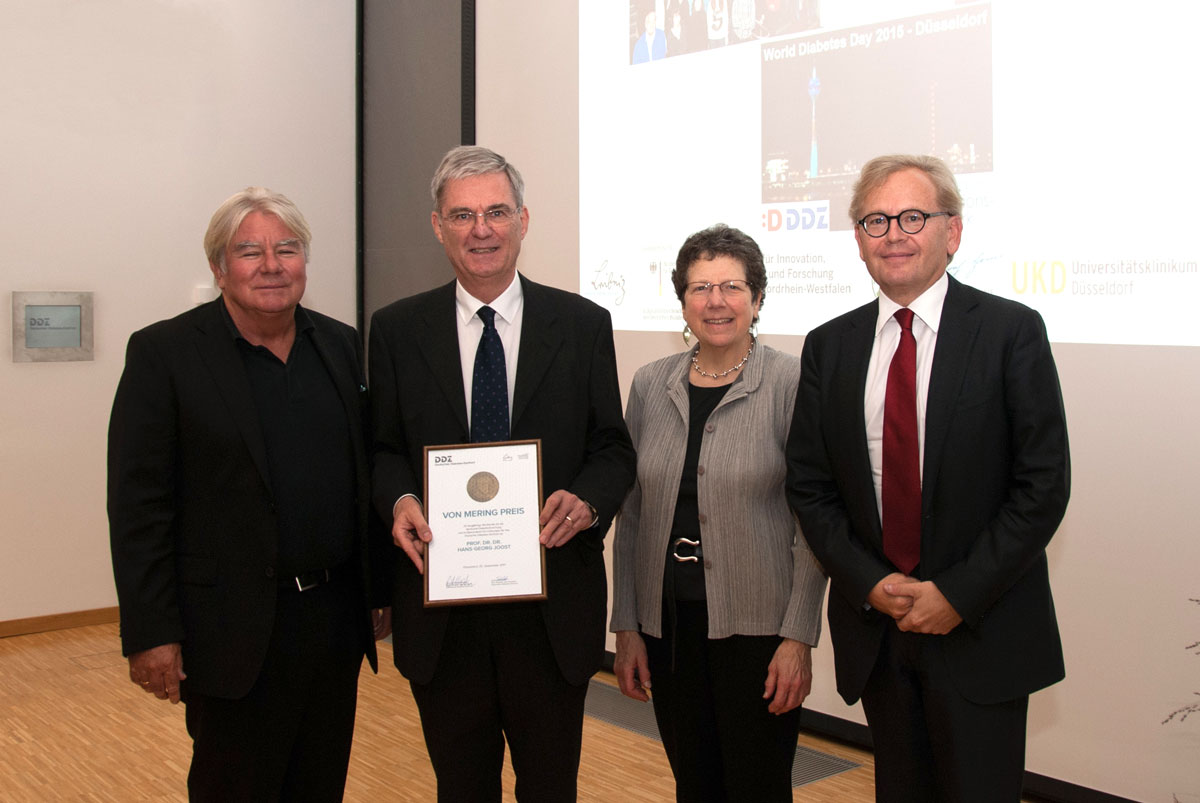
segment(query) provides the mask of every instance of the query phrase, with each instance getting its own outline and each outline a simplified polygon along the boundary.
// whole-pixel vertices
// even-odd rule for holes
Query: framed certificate
[[[534,600],[546,598],[545,550],[540,541],[539,515],[542,497],[540,439],[505,442],[425,447],[425,515],[434,536],[425,551],[424,606]]]

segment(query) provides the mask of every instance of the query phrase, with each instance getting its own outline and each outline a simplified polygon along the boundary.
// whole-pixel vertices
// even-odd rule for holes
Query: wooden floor
[[[8,802],[186,800],[185,780],[190,758],[190,742],[185,731],[182,706],[172,706],[145,694],[128,681],[127,664],[120,655],[115,623],[0,639],[0,800]],[[365,669],[361,677],[357,726],[346,791],[346,801],[434,801],[436,788],[408,685],[391,664],[390,645],[381,644],[379,676]],[[615,726],[589,718],[585,720],[579,787],[581,803],[655,803],[674,800],[673,781],[660,743]],[[845,803],[874,800],[871,754],[801,734],[803,745],[862,764],[859,768],[794,790],[794,800]],[[505,801],[514,800],[512,767],[505,765]]]

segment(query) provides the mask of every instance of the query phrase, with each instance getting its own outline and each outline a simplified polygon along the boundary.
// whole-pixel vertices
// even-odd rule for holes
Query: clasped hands
[[[868,595],[867,600],[871,607],[893,618],[901,631],[939,635],[948,633],[962,621],[961,617],[932,581],[922,581],[895,571],[878,582]]]
[[[592,526],[594,521],[591,507],[577,496],[567,490],[557,490],[548,497],[539,516],[540,542],[548,548],[561,546],[571,540],[575,534]],[[424,560],[425,546],[432,540],[433,534],[424,516],[421,504],[412,496],[404,496],[394,505],[392,534],[395,544],[401,548],[420,572],[424,574]]]

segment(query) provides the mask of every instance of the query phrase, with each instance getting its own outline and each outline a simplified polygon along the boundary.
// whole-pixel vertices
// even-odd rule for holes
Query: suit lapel
[[[338,345],[332,342],[329,333],[314,321],[311,338],[317,353],[333,379],[336,390],[346,412],[346,416],[352,444],[356,457],[359,461],[366,456],[361,411],[358,394],[365,391],[358,377],[351,374],[352,359],[340,358],[337,353]]]
[[[265,444],[252,393],[241,356],[224,320],[219,305],[224,303],[220,297],[208,305],[206,313],[197,324],[195,344],[202,360],[213,377],[214,383],[229,409],[231,417],[237,426],[266,486],[271,488],[267,465]]]
[[[923,506],[927,507],[936,484],[950,419],[963,382],[979,327],[978,317],[973,314],[976,304],[971,291],[949,276],[949,284],[940,322],[932,366],[925,413],[925,447],[922,486],[923,490]]]
[[[674,404],[685,427],[689,426],[690,418],[690,406],[688,385],[691,367],[691,352],[687,352],[683,357],[681,362],[667,380],[666,390],[668,397]]]
[[[524,300],[521,338],[519,348],[517,374],[512,405],[512,432],[516,432],[522,417],[535,393],[553,362],[555,356],[562,344],[562,334],[560,330],[558,312],[551,303],[542,287],[520,275]]]
[[[855,491],[855,496],[873,509],[877,507],[864,421],[864,402],[867,373],[875,336],[874,328],[878,315],[878,303],[874,302],[860,308],[853,313],[839,345],[838,360],[841,364],[837,371],[838,381],[833,389],[834,404],[845,424],[840,430],[847,436],[841,446],[853,461],[851,476],[859,477],[859,484]],[[881,524],[877,515],[870,518],[875,522],[874,537],[881,544]]]
[[[469,433],[456,318],[455,283],[451,282],[436,290],[430,297],[430,302],[422,312],[424,325],[414,335],[416,343],[436,384],[444,396],[464,433]]]

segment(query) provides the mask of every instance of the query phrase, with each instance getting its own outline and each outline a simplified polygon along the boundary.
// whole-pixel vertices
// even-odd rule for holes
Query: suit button
[[[701,466],[698,466],[697,473],[699,476],[703,476],[705,472],[705,469],[703,465],[699,465]]]
[[[706,570],[710,570],[712,568],[712,564],[711,560],[707,559],[705,559],[704,563],[704,567]]]
[[[699,523],[704,524],[707,522],[707,518],[705,514],[699,514],[698,519]]]
[[[715,425],[710,422],[706,423],[704,428],[706,433],[712,433],[715,429]]]
[[[266,575],[268,578],[272,578],[276,575],[273,567],[267,567],[266,571]]]

